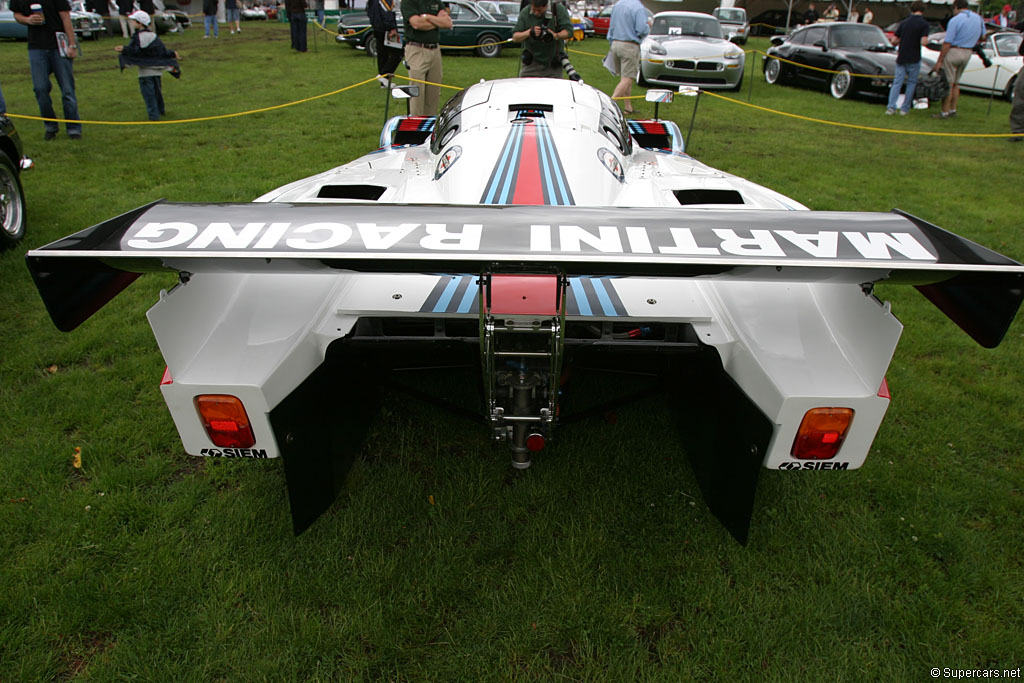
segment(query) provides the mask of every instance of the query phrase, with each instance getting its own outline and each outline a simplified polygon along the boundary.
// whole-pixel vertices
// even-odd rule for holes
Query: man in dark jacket
[[[902,21],[897,28],[892,41],[898,48],[894,78],[891,85],[886,115],[893,115],[898,110],[901,115],[907,115],[912,105],[921,63],[921,46],[929,32],[929,22],[922,17],[925,7],[923,0],[914,0],[910,7],[911,15]],[[902,106],[898,108],[898,102],[901,89],[905,86],[905,94]]]
[[[306,6],[305,0],[286,0],[285,4],[291,31],[291,48],[299,52],[307,52],[307,31]]]
[[[209,38],[212,32],[213,37],[217,39],[219,32],[219,27],[217,18],[218,8],[218,0],[203,0],[204,28],[204,38]]]
[[[402,59],[403,51],[399,48],[386,45],[386,42],[399,43],[396,18],[394,13],[392,0],[368,0],[367,13],[372,27],[377,53],[378,74],[390,80],[392,75]]]
[[[62,95],[63,111],[69,137],[80,140],[82,133],[82,127],[79,121],[72,62],[78,55],[76,37],[70,19],[70,6],[67,0],[13,0],[10,5],[16,22],[28,26],[27,41],[32,81],[41,118],[56,119],[50,95],[51,87],[50,75],[55,76]],[[59,126],[56,121],[45,121],[44,140],[51,140],[56,137]]]

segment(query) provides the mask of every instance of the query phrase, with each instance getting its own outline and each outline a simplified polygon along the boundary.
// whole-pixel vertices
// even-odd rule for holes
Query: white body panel
[[[789,451],[804,411],[816,407],[850,407],[857,413],[837,460],[847,470],[861,466],[889,402],[878,393],[902,328],[886,306],[854,284],[626,277],[604,280],[622,302],[614,320],[654,320],[692,324],[701,341],[716,348],[728,373],[776,427],[763,465],[772,469],[797,467]],[[188,453],[215,455],[192,404],[197,394],[232,394],[243,400],[256,435],[256,457],[279,455],[266,415],[322,363],[328,344],[348,334],[360,316],[437,316],[422,308],[443,274],[379,274],[336,271],[305,274],[197,274],[161,297],[148,316],[173,380],[161,388]],[[384,148],[337,168],[268,193],[257,201],[343,203],[351,200],[320,198],[321,188],[354,185],[383,187],[378,203],[479,204],[486,196],[510,132],[509,104],[551,105],[545,119],[575,206],[680,206],[673,191],[698,189],[735,190],[744,204],[724,208],[794,211],[805,207],[768,189],[708,167],[687,156],[634,148],[624,155],[601,129],[601,109],[618,111],[603,93],[571,82],[532,79],[527,89],[517,80],[489,82],[470,87],[463,99],[458,129],[440,153],[461,146],[461,156],[435,181],[438,158],[428,145]],[[477,319],[478,310],[453,299],[443,316]],[[622,182],[597,158],[599,149],[610,149],[623,168]],[[578,311],[567,318],[609,319],[597,305],[588,317]]]

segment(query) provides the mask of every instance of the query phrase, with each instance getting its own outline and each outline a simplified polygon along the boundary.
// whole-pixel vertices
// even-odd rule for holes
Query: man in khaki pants
[[[441,0],[403,0],[402,11],[404,18],[405,57],[410,77],[420,88],[421,95],[410,99],[410,114],[435,116],[438,112],[440,97],[440,88],[436,85],[429,85],[415,81],[428,81],[432,83],[441,83],[443,76],[440,42],[440,29],[450,29],[453,25],[451,19]]]

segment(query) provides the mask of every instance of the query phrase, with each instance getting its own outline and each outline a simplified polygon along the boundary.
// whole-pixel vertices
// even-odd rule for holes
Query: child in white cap
[[[176,78],[180,77],[180,69],[177,61],[179,53],[167,49],[154,32],[150,29],[151,19],[147,13],[138,9],[130,14],[128,18],[135,32],[128,45],[113,48],[120,54],[119,61],[122,70],[127,66],[138,66],[140,89],[145,103],[149,120],[156,121],[166,112],[162,95],[161,78],[163,71],[168,70]]]

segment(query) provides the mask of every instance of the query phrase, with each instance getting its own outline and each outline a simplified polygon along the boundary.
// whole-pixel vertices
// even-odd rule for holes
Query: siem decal
[[[788,461],[780,463],[778,469],[783,470],[845,470],[849,469],[849,462],[832,462],[810,461]]]
[[[267,459],[268,455],[266,449],[246,448],[205,448],[201,450],[201,456],[216,457],[239,458]]]

